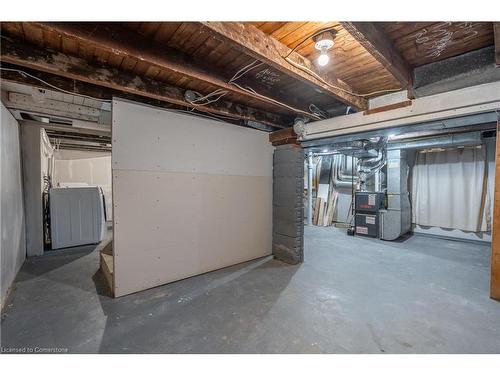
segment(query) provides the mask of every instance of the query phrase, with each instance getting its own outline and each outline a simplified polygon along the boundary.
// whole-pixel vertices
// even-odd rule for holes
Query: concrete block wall
[[[304,153],[302,149],[295,145],[283,145],[275,148],[273,161],[273,254],[275,258],[284,262],[292,264],[296,264],[303,261],[304,212],[303,202],[304,182]]]

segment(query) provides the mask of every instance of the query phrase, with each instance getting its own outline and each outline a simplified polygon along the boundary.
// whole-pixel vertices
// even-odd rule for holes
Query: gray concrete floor
[[[98,251],[90,247],[28,260],[18,276],[13,296],[2,317],[1,347],[67,348],[69,352],[140,353],[148,352],[173,353],[500,353],[500,303],[488,299],[490,246],[415,236],[400,242],[391,242],[348,236],[340,229],[314,227],[306,229],[305,263],[298,266],[286,265],[269,257],[242,264],[117,299],[106,297],[103,280],[98,270]]]

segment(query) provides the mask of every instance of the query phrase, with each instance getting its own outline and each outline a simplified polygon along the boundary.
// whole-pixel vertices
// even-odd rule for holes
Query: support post
[[[313,213],[312,204],[313,201],[312,196],[313,174],[313,164],[312,151],[308,151],[308,161],[307,165],[308,171],[308,201],[307,222],[308,226],[312,226],[312,211]]]
[[[273,162],[273,254],[275,258],[286,263],[293,264],[297,264],[303,262],[304,241],[303,242],[304,228],[304,151],[297,145],[283,145],[275,147]]]
[[[500,300],[500,138],[500,118],[497,123],[496,147],[495,166],[495,176],[494,199],[494,209],[492,223],[491,261],[490,297],[493,299]]]

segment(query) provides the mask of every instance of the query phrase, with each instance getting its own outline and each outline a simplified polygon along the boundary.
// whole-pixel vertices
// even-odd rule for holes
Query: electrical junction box
[[[384,208],[385,204],[385,194],[381,192],[355,192],[355,208],[356,212],[360,211],[361,212],[366,212],[375,213]]]
[[[374,214],[356,213],[355,216],[355,231],[356,235],[358,235],[377,238],[379,234],[379,219],[378,214]]]

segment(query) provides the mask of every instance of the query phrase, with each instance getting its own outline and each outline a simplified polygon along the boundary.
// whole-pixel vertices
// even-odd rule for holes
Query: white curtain
[[[477,232],[488,230],[487,220],[489,204],[487,184],[486,151],[484,146],[460,148],[433,151],[422,150],[417,153],[412,179],[412,207],[413,223],[425,226],[431,226]]]

